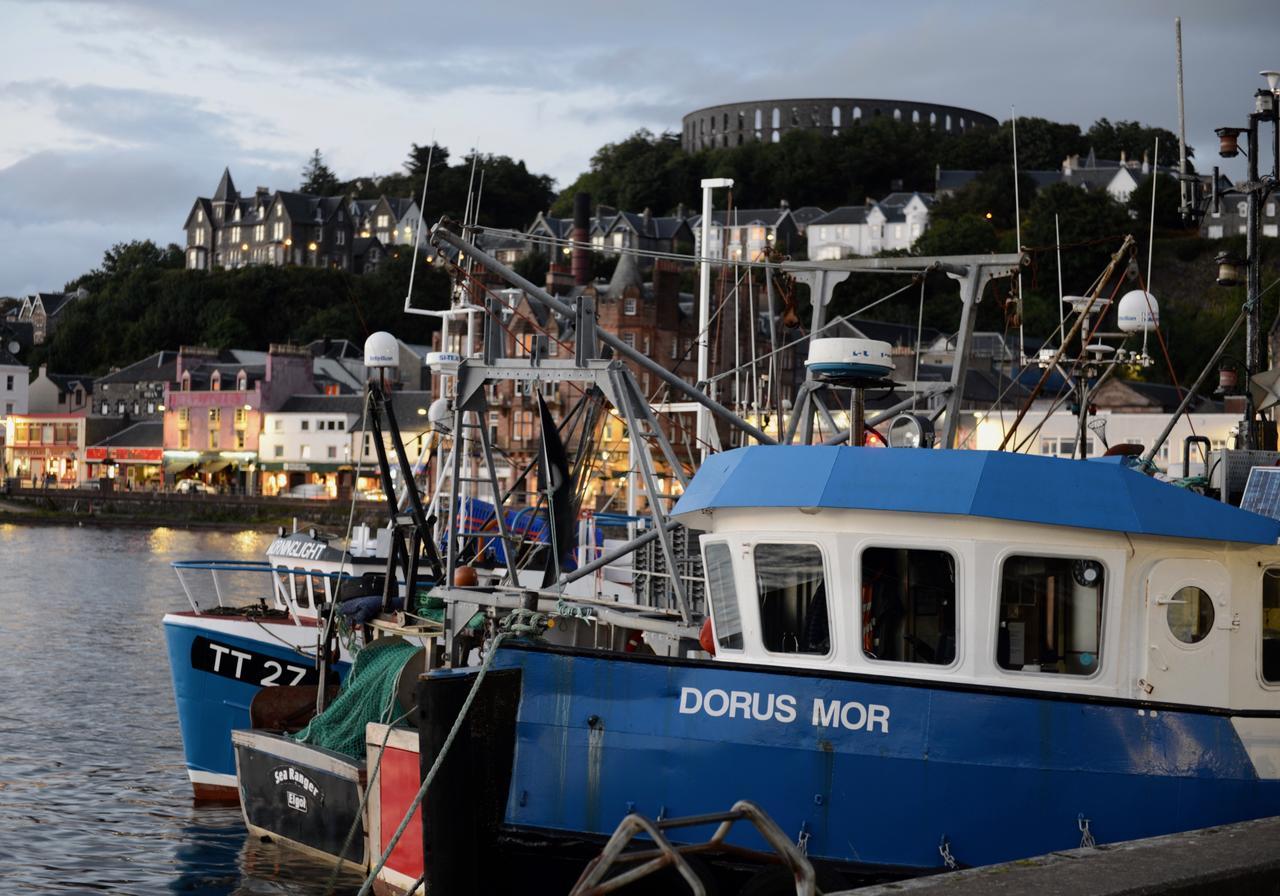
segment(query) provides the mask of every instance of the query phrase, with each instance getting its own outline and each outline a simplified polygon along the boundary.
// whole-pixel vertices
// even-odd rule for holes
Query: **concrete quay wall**
[[[1054,896],[1268,896],[1280,893],[1280,817],[1151,838],[1059,852],[1023,860],[846,891],[841,896]]]

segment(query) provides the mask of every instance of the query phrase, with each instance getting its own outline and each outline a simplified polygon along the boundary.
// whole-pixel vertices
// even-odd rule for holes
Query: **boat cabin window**
[[[817,546],[809,544],[756,544],[754,551],[757,593],[759,604],[763,645],[769,652],[823,655],[830,653],[830,631],[822,554]]]
[[[1013,555],[1004,560],[1001,581],[997,658],[1000,668],[1009,670],[1077,675],[1091,675],[1097,671],[1100,658],[1100,639],[1105,579],[1103,566],[1096,560],[1045,556]]]
[[[291,577],[293,598],[296,606],[301,609],[310,609],[310,601],[307,588],[307,574],[305,570],[295,568]]]
[[[1169,602],[1166,611],[1166,620],[1171,632],[1176,639],[1187,644],[1198,643],[1208,636],[1212,628],[1215,615],[1212,598],[1201,588],[1194,586],[1185,586],[1177,591]]]
[[[1272,568],[1264,570],[1262,586],[1262,639],[1261,668],[1263,680],[1268,683],[1280,684],[1280,568]]]
[[[727,544],[720,542],[707,544],[705,551],[705,572],[709,599],[718,646],[722,650],[741,650],[743,646],[741,619],[738,605],[730,550]]]
[[[950,665],[956,657],[956,564],[953,555],[941,550],[874,547],[863,551],[861,563],[861,605],[863,653],[870,658],[888,661],[942,665]]]
[[[316,607],[322,606],[327,602],[326,585],[326,576],[318,573],[312,573],[310,577],[311,581],[311,592],[313,603]]]

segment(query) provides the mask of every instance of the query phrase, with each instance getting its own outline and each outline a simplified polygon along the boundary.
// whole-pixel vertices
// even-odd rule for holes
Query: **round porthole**
[[[1167,623],[1173,636],[1184,643],[1193,644],[1200,642],[1208,635],[1213,625],[1215,613],[1212,599],[1205,591],[1195,586],[1186,586],[1176,591],[1167,609]]]

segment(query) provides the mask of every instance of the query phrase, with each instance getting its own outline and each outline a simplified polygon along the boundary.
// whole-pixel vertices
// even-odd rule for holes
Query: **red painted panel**
[[[381,841],[371,853],[380,854],[398,827],[421,785],[418,752],[398,749],[389,746],[385,752],[379,774]],[[423,873],[423,831],[422,810],[420,806],[388,860],[387,867],[415,879]]]

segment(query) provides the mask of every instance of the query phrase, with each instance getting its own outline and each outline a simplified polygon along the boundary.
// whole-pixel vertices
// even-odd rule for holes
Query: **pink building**
[[[196,477],[227,491],[251,491],[258,460],[258,448],[263,414],[278,409],[294,394],[316,393],[311,352],[305,347],[272,344],[267,353],[185,346],[179,350],[174,381],[166,385],[164,396],[164,455],[166,479]]]

